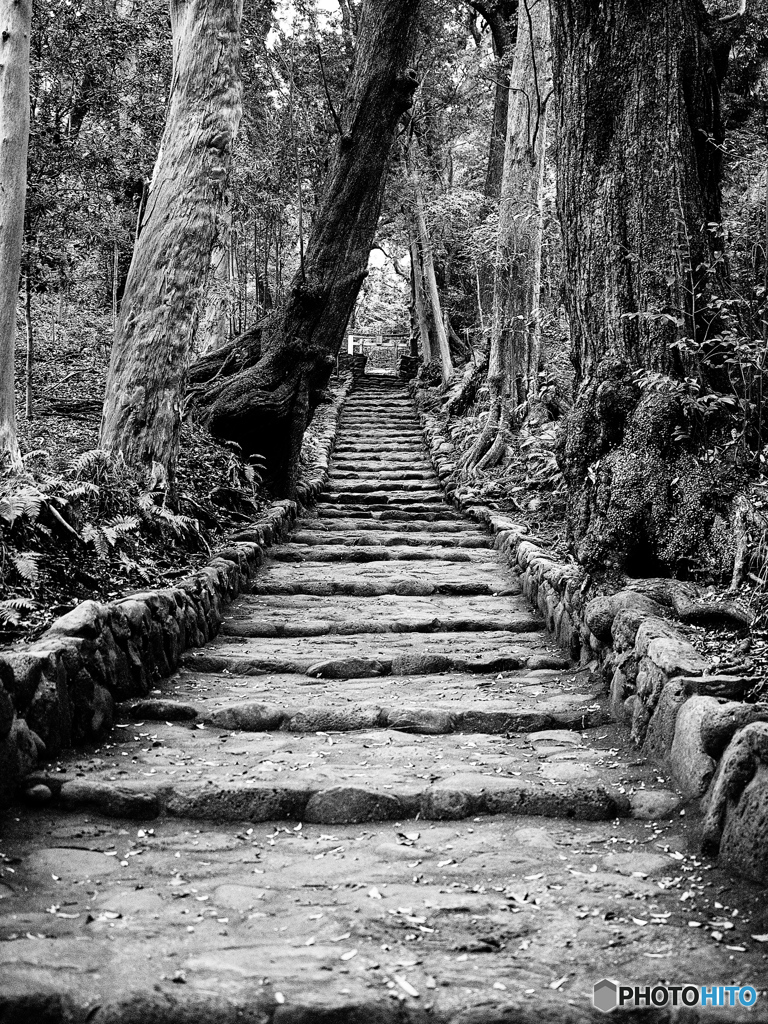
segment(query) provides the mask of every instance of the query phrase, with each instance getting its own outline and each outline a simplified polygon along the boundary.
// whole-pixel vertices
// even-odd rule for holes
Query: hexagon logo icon
[[[593,995],[593,1005],[602,1012],[607,1013],[615,1009],[618,1002],[618,985],[614,982],[608,979],[603,979],[594,984]]]

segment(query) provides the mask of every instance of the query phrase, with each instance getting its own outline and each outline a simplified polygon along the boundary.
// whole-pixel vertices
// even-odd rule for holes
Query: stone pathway
[[[251,593],[232,606],[219,639],[187,654],[182,670],[148,698],[124,706],[114,735],[99,748],[80,752],[32,779],[30,800],[50,798],[8,816],[3,823],[0,903],[0,1022],[119,1022],[338,1021],[578,1021],[594,1019],[592,984],[605,976],[630,983],[766,983],[766,959],[752,934],[768,930],[759,892],[722,875],[694,855],[696,818],[610,724],[601,687],[588,669],[574,670],[551,641],[485,534],[445,502],[426,453],[407,391],[391,378],[366,377],[345,407],[327,495],[270,557]],[[748,1016],[768,1021],[768,998]],[[722,1020],[746,1019],[746,1011],[726,1009]]]

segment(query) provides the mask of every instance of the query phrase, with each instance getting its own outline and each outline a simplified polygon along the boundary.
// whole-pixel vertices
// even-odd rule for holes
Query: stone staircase
[[[731,967],[705,929],[690,931],[680,903],[678,891],[688,843],[678,800],[651,767],[637,759],[608,720],[603,693],[589,670],[575,670],[551,641],[487,536],[445,502],[425,449],[407,390],[391,377],[364,377],[343,411],[328,492],[272,554],[249,594],[232,605],[219,638],[185,656],[182,669],[149,698],[125,705],[112,738],[32,778],[28,797],[40,804],[5,822],[0,910],[0,1024],[34,1021],[356,1021],[374,1014],[376,1020],[514,1021],[591,1019],[591,984],[604,976],[651,980],[660,973]]]

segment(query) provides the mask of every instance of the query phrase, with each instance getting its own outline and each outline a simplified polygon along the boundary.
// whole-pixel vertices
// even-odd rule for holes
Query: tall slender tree
[[[467,467],[487,468],[496,464],[505,451],[513,406],[527,402],[536,392],[540,339],[539,306],[541,276],[542,220],[541,204],[547,137],[547,113],[551,91],[550,30],[549,0],[520,0],[514,63],[512,72],[499,215],[491,340],[488,375],[491,404],[485,425],[467,460]]]
[[[111,355],[101,433],[102,447],[119,453],[155,487],[173,489],[184,389],[213,249],[219,235],[217,222],[225,196],[234,139],[241,115],[241,90],[239,70],[239,30],[242,0],[170,0],[173,41],[173,73],[166,123],[147,200],[143,226],[133,255]]]
[[[302,436],[333,367],[361,284],[364,279],[378,221],[389,159],[398,120],[411,104],[417,81],[408,63],[419,6],[418,0],[367,0],[362,7],[353,68],[339,115],[340,128],[302,262],[281,305],[258,328],[198,362],[192,370],[200,416],[215,434],[239,442],[247,453],[259,452],[266,457],[279,492],[290,495],[295,489]]]
[[[18,297],[26,188],[26,169],[29,132],[29,66],[31,23],[31,0],[0,0],[0,459],[5,459],[12,470],[18,471],[22,466],[16,430],[15,373],[16,312]]]
[[[562,461],[570,493],[570,521],[580,558],[587,563],[612,563],[646,575],[703,554],[707,534],[723,511],[723,479],[714,484],[692,444],[682,439],[688,428],[681,396],[683,377],[698,377],[701,387],[717,384],[691,350],[701,355],[712,327],[709,268],[721,240],[709,228],[719,221],[720,144],[719,86],[729,44],[700,0],[620,0],[608,6],[587,0],[552,1],[554,77],[558,128],[558,204],[565,251],[567,299],[578,391],[568,426]]]
[[[493,107],[485,185],[485,194],[490,199],[499,199],[501,189],[508,121],[508,108],[510,93],[510,72],[509,63],[515,48],[515,31],[518,18],[518,0],[467,0],[470,7],[484,19],[490,30],[494,56],[496,60]]]
[[[446,328],[437,284],[431,238],[426,220],[424,199],[417,161],[417,143],[413,136],[406,150],[406,161],[413,202],[413,217],[418,253],[417,269],[422,275],[423,288],[431,313],[431,322],[434,327],[435,339],[434,351],[430,351],[430,358],[435,359],[439,362],[443,383],[447,383],[453,374],[453,370],[448,335]]]

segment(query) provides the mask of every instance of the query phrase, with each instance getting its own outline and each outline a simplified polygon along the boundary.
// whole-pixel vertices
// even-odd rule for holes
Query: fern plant
[[[36,606],[32,601],[22,598],[14,598],[12,599],[0,601],[0,627],[14,627],[19,625],[24,615],[34,610]]]

